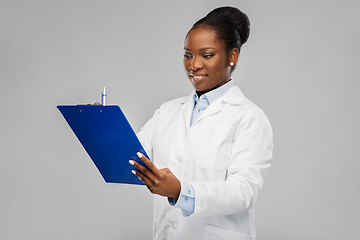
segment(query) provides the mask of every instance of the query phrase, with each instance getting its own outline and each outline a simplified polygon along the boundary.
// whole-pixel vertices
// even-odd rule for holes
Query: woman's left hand
[[[129,163],[139,169],[132,172],[141,179],[150,191],[151,193],[156,194],[167,197],[178,199],[179,193],[180,195],[181,186],[180,182],[171,171],[167,168],[162,169],[158,169],[145,155],[138,152],[137,154],[140,159],[145,163],[148,168],[140,164],[133,160],[130,160]]]

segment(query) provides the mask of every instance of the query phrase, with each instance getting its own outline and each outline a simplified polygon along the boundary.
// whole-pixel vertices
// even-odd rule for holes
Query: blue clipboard
[[[96,166],[106,182],[111,183],[118,183],[144,185],[131,171],[134,167],[128,163],[129,159],[133,159],[142,164],[146,165],[137,157],[136,153],[140,152],[148,156],[143,148],[136,135],[119,106],[113,105],[106,106],[98,105],[58,105],[57,107],[60,111],[70,127]]]

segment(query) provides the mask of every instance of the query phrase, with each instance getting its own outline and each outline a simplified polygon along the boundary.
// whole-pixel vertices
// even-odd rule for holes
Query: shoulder
[[[239,128],[247,127],[250,125],[254,126],[259,125],[265,125],[270,126],[269,120],[262,109],[253,102],[247,98],[245,96],[240,89],[236,86],[232,87],[224,96],[222,100],[226,105],[228,109],[229,113],[233,118],[234,127]]]
[[[177,105],[181,105],[190,99],[191,99],[191,95],[187,96],[181,97],[174,99],[173,99],[163,103],[161,106],[162,107]]]
[[[181,108],[187,101],[191,101],[191,96],[193,95],[188,95],[188,96],[177,98],[163,103],[159,108],[160,111],[164,111],[175,110],[181,109]]]
[[[243,113],[248,113],[252,112],[260,114],[264,114],[264,112],[253,102],[246,97],[240,89],[239,87],[235,86],[234,86],[223,96],[222,101],[227,103],[238,109]]]

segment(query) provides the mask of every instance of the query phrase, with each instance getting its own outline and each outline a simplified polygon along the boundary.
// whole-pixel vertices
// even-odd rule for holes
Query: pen
[[[105,106],[106,106],[107,95],[106,92],[106,88],[105,86],[102,94],[102,105]]]

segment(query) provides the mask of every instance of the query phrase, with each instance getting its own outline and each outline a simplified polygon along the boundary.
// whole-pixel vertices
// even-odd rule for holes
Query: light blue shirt
[[[208,106],[221,97],[231,88],[234,86],[233,81],[231,80],[223,85],[209,92],[198,97],[196,93],[194,93],[194,105],[193,112],[191,118],[190,125],[192,125],[201,114]],[[189,183],[180,180],[181,188],[179,196],[177,200],[172,198],[168,198],[169,203],[173,206],[182,209],[183,216],[190,216],[194,212],[195,202],[195,193],[192,185]]]

